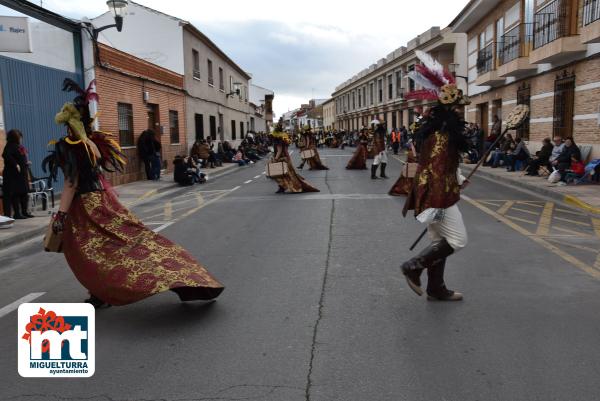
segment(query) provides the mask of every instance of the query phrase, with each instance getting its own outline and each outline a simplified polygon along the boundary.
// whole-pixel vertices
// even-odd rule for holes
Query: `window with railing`
[[[583,26],[588,25],[600,19],[600,0],[584,0],[583,13]]]
[[[477,63],[477,71],[479,75],[484,74],[493,70],[494,68],[494,58],[493,43],[490,43],[478,52]]]
[[[502,65],[521,57],[528,57],[532,40],[533,24],[529,23],[527,24],[520,24],[511,29],[502,36],[499,44],[498,42],[499,52],[499,64]]]
[[[564,138],[571,137],[573,132],[574,101],[575,95],[575,77],[573,73],[569,73],[565,70],[562,74],[556,77],[554,88],[554,104],[553,127],[553,136],[556,136]]]
[[[539,48],[555,40],[570,35],[568,12],[568,0],[554,0],[534,14],[534,49]]]
[[[517,105],[525,105],[530,107],[531,99],[530,91],[530,86],[528,82],[524,82],[518,87],[517,92]],[[530,126],[528,117],[519,127],[517,130],[517,136],[525,140],[529,140]]]

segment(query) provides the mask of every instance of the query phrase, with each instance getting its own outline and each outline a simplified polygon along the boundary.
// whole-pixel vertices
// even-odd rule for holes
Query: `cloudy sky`
[[[190,21],[208,36],[238,64],[253,75],[255,84],[275,90],[275,111],[278,116],[283,112],[297,107],[311,98],[328,98],[337,85],[433,26],[446,27],[469,0],[369,0],[365,1],[313,0],[294,1],[284,0],[213,0],[138,0],[137,2],[171,15]],[[43,0],[43,6],[58,13],[76,18],[96,16],[108,10],[104,0]],[[39,5],[40,0],[31,0]]]

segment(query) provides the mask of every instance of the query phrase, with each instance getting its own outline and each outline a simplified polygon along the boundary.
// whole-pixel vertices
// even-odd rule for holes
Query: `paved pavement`
[[[598,253],[600,238],[595,219],[563,204],[476,177],[461,203],[471,241],[468,247],[448,260],[447,285],[466,293],[463,303],[430,303],[409,291],[397,266],[412,254],[407,249],[422,227],[412,219],[401,218],[402,199],[385,195],[394,180],[369,180],[369,171],[348,171],[343,168],[353,149],[321,151],[330,171],[303,172],[306,178],[322,190],[317,194],[275,195],[276,185],[264,177],[261,166],[244,169],[204,186],[193,187],[179,194],[132,207],[147,224],[190,250],[227,288],[217,302],[180,304],[172,293],[163,294],[129,306],[97,311],[97,364],[95,377],[85,380],[21,379],[16,372],[16,312],[0,316],[0,355],[0,399],[32,401],[223,400],[299,401],[304,400],[341,401],[596,400],[600,363],[598,311],[600,307]],[[79,302],[86,293],[74,278],[61,255],[40,253],[39,243],[25,243],[10,252],[0,252],[0,308],[32,293],[43,293],[39,300],[47,302]],[[392,157],[389,175],[396,178],[400,164]]]

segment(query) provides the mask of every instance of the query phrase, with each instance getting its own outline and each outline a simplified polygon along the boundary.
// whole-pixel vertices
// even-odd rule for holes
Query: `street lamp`
[[[456,78],[460,78],[465,79],[468,83],[468,79],[466,76],[456,75],[456,73],[460,65],[459,63],[449,63],[448,68],[449,72]]]
[[[106,29],[115,27],[119,33],[122,31],[123,19],[126,14],[128,4],[128,0],[108,0],[107,5],[109,9],[112,13],[116,24],[107,25],[93,30],[94,39],[97,40],[100,32]]]
[[[235,95],[240,95],[241,87],[242,84],[238,82],[235,82],[233,85],[233,89],[230,93],[226,95],[226,98],[228,98]]]

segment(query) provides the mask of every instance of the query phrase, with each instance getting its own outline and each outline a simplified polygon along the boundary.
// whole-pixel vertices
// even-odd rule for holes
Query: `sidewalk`
[[[481,166],[476,174],[486,178],[506,183],[512,186],[520,187],[566,203],[591,213],[600,215],[600,185],[587,184],[583,185],[573,185],[559,186],[555,184],[551,184],[547,181],[547,177],[535,177],[523,175],[523,172],[507,172],[505,168],[500,167],[495,169]],[[460,164],[464,175],[470,173],[475,166],[474,164]]]
[[[161,198],[187,187],[181,187],[173,181],[173,173],[168,173],[158,181],[138,181],[114,187],[120,200],[125,206],[130,207],[142,204],[142,203]],[[23,220],[16,220],[12,227],[0,229],[0,250],[6,249],[10,246],[30,239],[43,234],[49,223],[51,214],[58,209],[59,197],[58,195],[54,210],[40,211],[33,211],[33,214],[37,217]],[[213,169],[203,169],[202,171],[207,174],[209,183],[214,180],[240,169],[237,164],[225,164],[221,167],[217,167]]]

